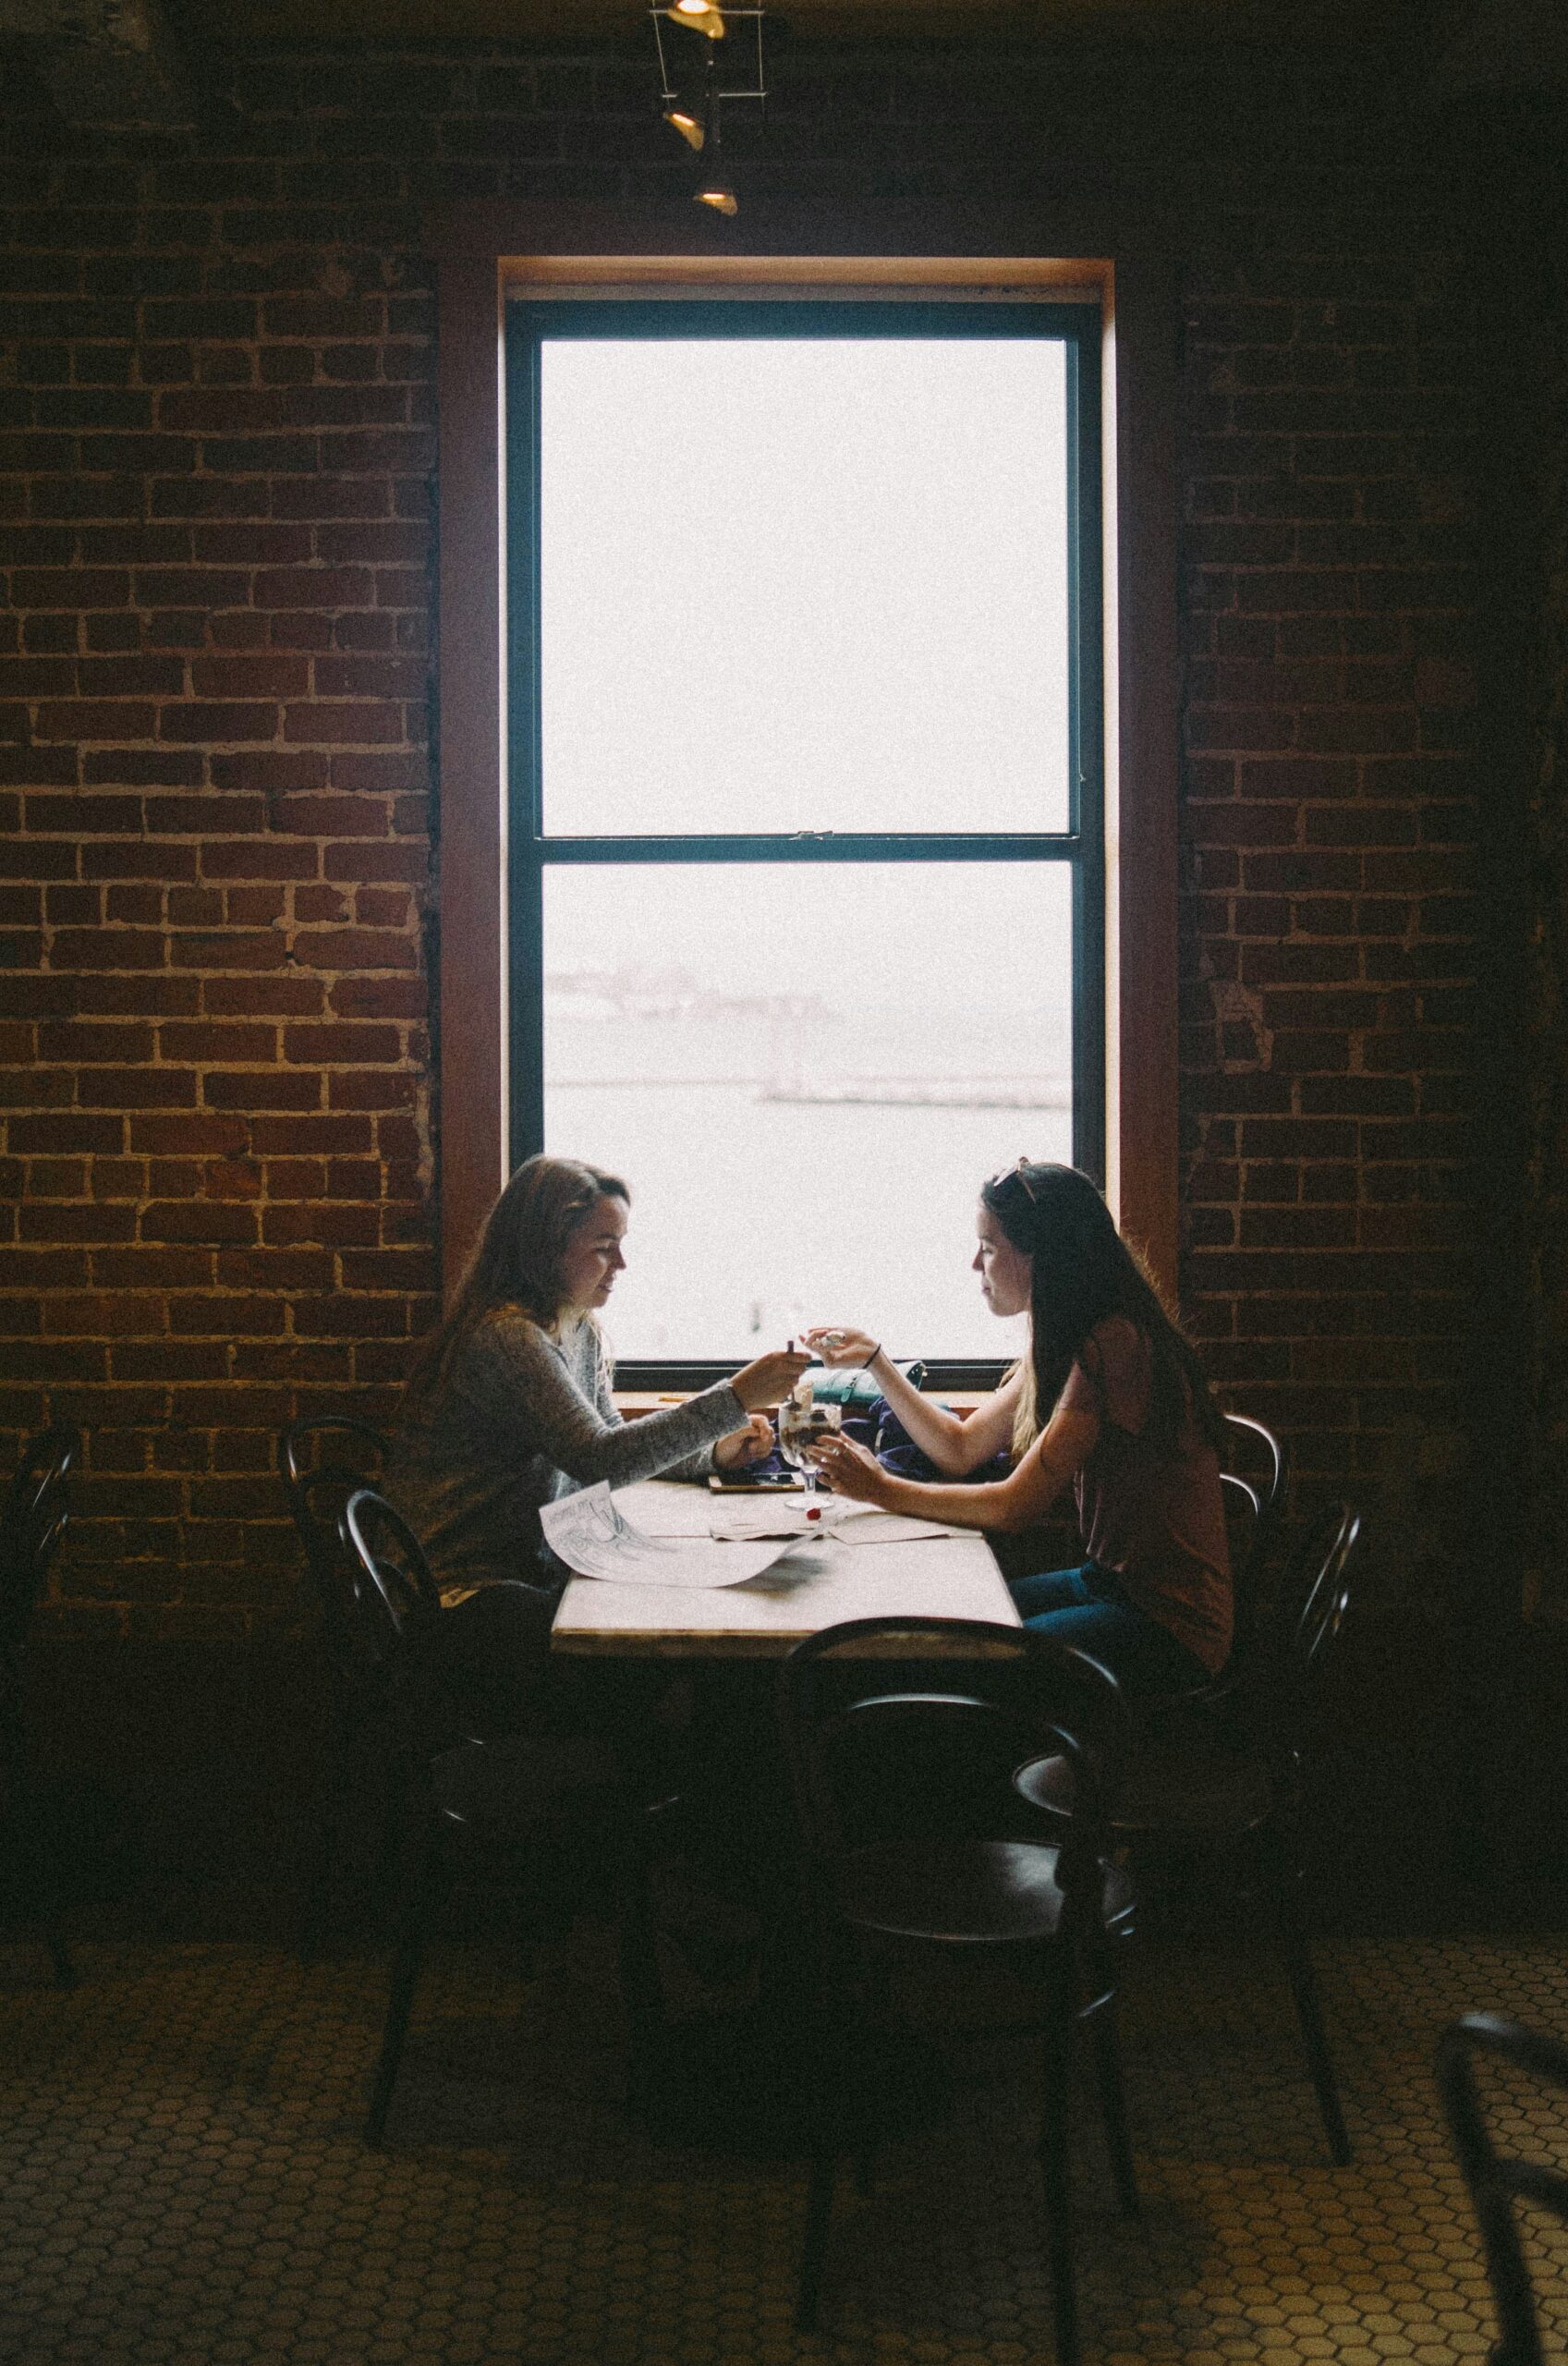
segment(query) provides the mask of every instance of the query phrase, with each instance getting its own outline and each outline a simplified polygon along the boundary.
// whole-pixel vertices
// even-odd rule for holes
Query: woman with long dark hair
[[[888,1509],[971,1528],[1016,1532],[1039,1523],[1072,1482],[1086,1562],[1014,1581],[1013,1592],[1023,1619],[1099,1656],[1134,1693],[1175,1690],[1222,1666],[1230,1650],[1233,1601],[1218,1460],[1222,1427],[1201,1367],[1088,1177],[1070,1166],[1021,1161],[982,1187],[974,1266],[992,1312],[1030,1316],[1029,1348],[998,1390],[965,1421],[911,1387],[870,1334],[820,1325],[804,1335],[824,1362],[869,1367],[901,1421],[946,1480],[960,1481],[1007,1448],[1014,1461],[1008,1476],[991,1483],[929,1483],[894,1477],[851,1440],[825,1439],[817,1458],[836,1491]]]
[[[773,1435],[763,1408],[779,1403],[811,1359],[798,1352],[768,1354],[684,1402],[626,1424],[614,1404],[612,1363],[597,1319],[622,1269],[631,1193],[624,1180],[585,1162],[539,1155],[521,1165],[497,1199],[451,1308],[415,1361],[405,1390],[395,1494],[422,1541],[443,1594],[442,1653],[479,1672],[516,1667],[518,1654],[541,1654],[565,1575],[542,1546],[540,1508],[572,1489],[603,1481],[618,1486],[660,1474],[696,1475],[757,1459],[770,1452]]]

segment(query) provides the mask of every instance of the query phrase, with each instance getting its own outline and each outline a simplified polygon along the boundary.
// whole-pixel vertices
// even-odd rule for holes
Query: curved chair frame
[[[56,1424],[37,1434],[25,1448],[0,1515],[0,1759],[13,1813],[26,1841],[36,1816],[36,1801],[24,1715],[24,1667],[33,1618],[53,1561],[70,1518],[69,1483],[81,1446],[80,1433],[69,1425]],[[65,1989],[75,1985],[76,1972],[60,1921],[58,1886],[51,1872],[43,1867],[44,1900],[40,1916],[56,1984]]]
[[[781,1665],[778,1708],[800,1831],[807,1916],[815,1957],[814,2128],[796,2323],[806,2332],[817,2325],[839,2157],[850,2148],[840,2125],[845,2098],[860,2056],[845,1949],[954,1948],[972,1961],[1007,1948],[1036,1966],[1044,1997],[1044,2107],[1039,2153],[1045,2191],[1059,2366],[1076,2366],[1078,2329],[1069,2189],[1069,2067],[1075,2025],[1087,2021],[1093,2039],[1102,2113],[1120,2198],[1130,2215],[1139,2211],[1115,2026],[1109,1891],[1119,1881],[1105,1862],[1099,1799],[1124,1722],[1119,1687],[1097,1660],[1039,1634],[984,1622],[893,1616],[850,1621],[803,1640]],[[832,1747],[880,1722],[894,1748],[906,1752],[922,1727],[956,1741],[965,1774],[994,1773],[1002,1796],[1020,1753],[1047,1740],[1074,1770],[1073,1813],[1056,1844],[931,1832],[922,1802],[882,1779],[876,1796],[922,1819],[913,1834],[856,1848],[830,1764]],[[857,1676],[870,1687],[844,1707],[824,1701],[821,1679],[830,1665],[839,1686]],[[899,1650],[879,1690],[876,1659],[861,1656],[869,1643],[888,1651],[896,1637]],[[907,1689],[912,1657],[920,1689]],[[862,2140],[863,2184],[871,2153]]]
[[[1294,1558],[1273,1618],[1259,1637],[1238,1697],[1239,1723],[1249,1739],[1234,1740],[1201,1721],[1134,1742],[1108,1795],[1105,1821],[1112,1837],[1132,1846],[1216,1848],[1245,1840],[1256,1844],[1279,1945],[1297,2010],[1304,2052],[1331,2158],[1340,2165],[1351,2160],[1351,2150],[1331,2056],[1302,1905],[1305,1879],[1301,1831],[1316,1691],[1330,1653],[1344,1624],[1365,1528],[1360,1513],[1342,1505],[1331,1507],[1308,1532]],[[1054,1761],[1044,1757],[1020,1766],[1014,1780],[1021,1797],[1046,1818],[1059,1817],[1069,1787]]]
[[[1499,2319],[1500,2338],[1491,2354],[1491,2366],[1544,2366],[1531,2277],[1514,2214],[1514,2201],[1523,2201],[1568,2223],[1568,2174],[1546,2165],[1501,2153],[1493,2140],[1479,2092],[1476,2064],[1481,2056],[1502,2062],[1568,2098],[1568,2046],[1493,2013],[1473,2013],[1462,2017],[1444,2031],[1436,2064],[1438,2084],[1458,2164],[1477,2214]]]
[[[1233,1573],[1234,1628],[1231,1657],[1217,1681],[1222,1689],[1229,1692],[1243,1677],[1266,1612],[1263,1592],[1283,1506],[1288,1466],[1285,1445],[1272,1430],[1253,1417],[1227,1412],[1222,1418],[1226,1429],[1238,1442],[1246,1441],[1253,1462],[1261,1461],[1263,1468],[1222,1474],[1247,1486],[1258,1507],[1247,1552]]]
[[[664,2018],[654,1946],[644,1832],[646,1823],[611,1768],[581,1764],[582,1751],[518,1735],[491,1739],[471,1731],[456,1738],[449,1718],[428,1716],[430,1690],[419,1683],[421,1647],[445,1611],[419,1539],[405,1519],[373,1490],[361,1488],[351,1495],[343,1511],[343,1535],[362,1574],[358,1598],[366,1659],[381,1672],[390,1723],[401,1733],[400,1777],[406,1787],[404,1820],[412,1838],[412,1873],[395,1951],[387,2009],[363,2134],[371,2148],[382,2147],[421,1964],[436,1915],[456,1877],[459,1852],[495,1823],[497,1795],[505,1801],[504,1868],[514,1874],[534,1835],[577,1805],[596,1812],[618,1876],[622,1907],[620,1972],[630,2031],[634,2087],[646,2067]]]
[[[303,1852],[298,1952],[308,1960],[320,1945],[334,1872],[342,1859],[347,1804],[366,1747],[373,1745],[384,1705],[365,1655],[367,1633],[359,1615],[358,1566],[342,1535],[342,1515],[348,1497],[367,1483],[366,1460],[385,1468],[391,1451],[382,1432],[357,1416],[337,1413],[294,1421],[279,1434],[276,1461],[301,1547],[327,1660],[329,1724],[326,1762],[317,1774]],[[344,1445],[363,1447],[357,1463],[339,1458],[328,1449]],[[395,1843],[389,1831],[382,1836],[382,1858]]]

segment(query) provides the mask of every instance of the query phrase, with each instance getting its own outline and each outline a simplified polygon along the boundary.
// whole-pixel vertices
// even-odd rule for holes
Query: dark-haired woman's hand
[[[802,1335],[805,1343],[823,1364],[831,1368],[859,1370],[866,1367],[879,1351],[880,1342],[865,1331],[841,1325],[833,1326],[815,1326],[805,1331]]]
[[[772,1425],[766,1414],[759,1412],[751,1415],[746,1427],[718,1440],[712,1449],[712,1462],[717,1469],[725,1470],[740,1468],[763,1459],[772,1452],[774,1439]]]
[[[864,1446],[841,1435],[830,1434],[812,1444],[811,1458],[836,1494],[880,1506],[890,1507],[896,1482]]]
[[[748,1412],[778,1405],[793,1391],[795,1384],[814,1360],[810,1354],[791,1349],[764,1355],[735,1373],[731,1384]]]

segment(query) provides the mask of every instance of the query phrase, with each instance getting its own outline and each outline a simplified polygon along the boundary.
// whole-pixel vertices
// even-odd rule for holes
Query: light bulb
[[[735,216],[738,211],[737,200],[733,189],[726,182],[714,181],[699,188],[695,197],[696,201],[727,216]]]
[[[705,143],[706,134],[702,121],[677,101],[673,101],[662,109],[663,120],[669,123],[694,151],[700,152]]]
[[[668,13],[676,20],[713,40],[723,37],[726,28],[722,10],[712,0],[672,0]]]

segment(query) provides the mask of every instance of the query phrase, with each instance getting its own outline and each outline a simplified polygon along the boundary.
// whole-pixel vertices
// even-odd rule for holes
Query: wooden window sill
[[[624,1419],[631,1421],[655,1411],[686,1402],[695,1391],[615,1390],[614,1401]],[[960,1416],[966,1416],[977,1408],[991,1391],[942,1389],[931,1393],[940,1396],[941,1401]]]

